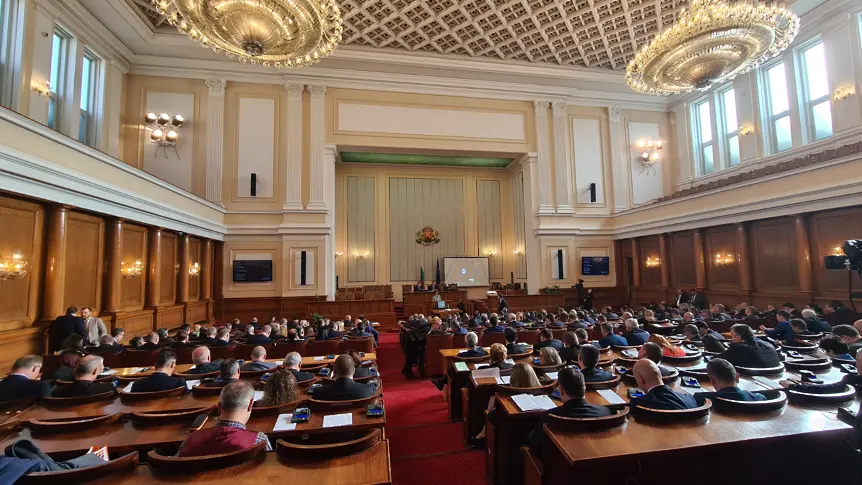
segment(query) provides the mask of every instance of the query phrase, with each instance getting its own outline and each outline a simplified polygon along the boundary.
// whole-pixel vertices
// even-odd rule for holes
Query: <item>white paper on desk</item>
[[[544,410],[548,410],[556,408],[557,404],[547,395],[542,395],[538,396],[533,396],[533,401],[537,404],[538,408]]]
[[[318,356],[313,358],[314,361],[322,361],[326,358],[323,356]]]
[[[352,425],[352,413],[345,413],[341,414],[331,415],[324,416],[323,421],[323,428],[335,427],[344,426],[348,426]]]
[[[292,413],[288,414],[280,414],[277,418],[276,422],[273,429],[274,432],[281,431],[291,431],[296,429],[296,423],[291,422],[293,414]]]
[[[557,380],[558,378],[558,372],[549,372],[544,374],[546,375],[546,376],[554,380]]]
[[[114,369],[110,369],[112,370],[103,371],[101,375],[113,375],[117,373],[118,371]]]
[[[199,380],[187,380],[186,382],[186,386],[189,391],[190,391],[195,387],[199,385],[201,381]]]
[[[505,359],[504,362],[507,363],[514,365],[515,363],[515,361],[513,359],[509,358],[510,359]]]
[[[263,399],[265,393],[263,392],[265,391],[254,391],[254,401],[258,401],[262,399]]]
[[[497,383],[498,384],[503,384],[508,385],[510,384],[511,376],[507,375],[508,376],[502,376],[498,378]]]
[[[770,389],[782,389],[782,386],[778,382],[763,376],[749,376],[750,379]]]
[[[471,374],[474,379],[485,378],[489,378],[500,379],[500,372],[499,368],[494,368],[486,368],[473,370]]]
[[[131,392],[132,388],[132,387],[134,384],[134,382],[130,383],[123,389],[125,393],[126,392]]]
[[[280,366],[284,364],[284,361],[277,361],[275,362],[276,366]]]
[[[605,399],[609,404],[626,404],[626,401],[617,394],[617,393],[610,389],[602,389],[596,391],[599,395]]]
[[[515,402],[522,411],[547,410],[557,407],[556,403],[550,399],[547,395],[538,396],[534,396],[527,394],[521,394],[519,395],[512,396],[513,401]]]
[[[195,366],[194,364],[190,366],[187,370],[192,370],[196,368],[196,364]]]

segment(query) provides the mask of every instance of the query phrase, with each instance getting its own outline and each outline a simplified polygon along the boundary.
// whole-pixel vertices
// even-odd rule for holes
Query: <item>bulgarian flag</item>
[[[425,278],[424,267],[420,265],[420,283],[424,288],[424,280]]]

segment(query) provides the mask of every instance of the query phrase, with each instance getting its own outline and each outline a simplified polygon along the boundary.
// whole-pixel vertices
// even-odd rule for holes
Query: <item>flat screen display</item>
[[[489,262],[487,257],[448,257],[443,259],[445,284],[456,284],[460,287],[477,287],[490,286]]]
[[[233,263],[233,282],[272,282],[272,260],[235,260]]]
[[[609,275],[609,257],[605,256],[600,257],[582,257],[582,275],[587,276]]]

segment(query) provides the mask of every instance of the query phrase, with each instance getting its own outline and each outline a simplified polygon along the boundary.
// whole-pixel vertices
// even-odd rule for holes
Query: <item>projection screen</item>
[[[443,258],[444,282],[447,284],[456,284],[460,287],[475,287],[490,286],[489,261],[487,257],[447,257]]]

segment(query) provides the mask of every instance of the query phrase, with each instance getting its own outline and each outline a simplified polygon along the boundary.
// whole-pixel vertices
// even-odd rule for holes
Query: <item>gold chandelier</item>
[[[279,68],[301,67],[313,64],[330,54],[341,40],[342,22],[340,11],[334,0],[152,0],[159,12],[182,33],[204,46],[225,54],[244,63],[250,63]]]
[[[682,11],[673,26],[658,35],[634,57],[627,67],[626,80],[634,91],[652,95],[667,95],[695,90],[706,90],[715,84],[724,82],[757,67],[763,62],[781,52],[789,46],[799,30],[799,19],[791,10],[775,5],[751,4],[748,0],[693,0],[689,9]]]

